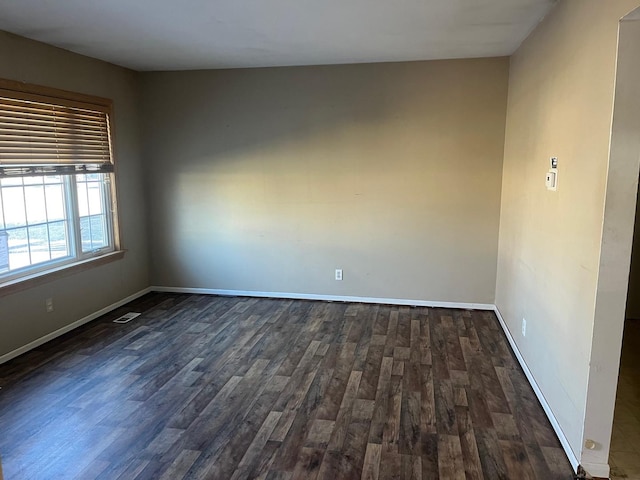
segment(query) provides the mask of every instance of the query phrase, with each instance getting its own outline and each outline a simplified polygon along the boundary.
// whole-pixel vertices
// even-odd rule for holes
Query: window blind
[[[109,119],[110,107],[103,105],[86,104],[82,102],[11,90],[0,89],[0,176],[48,175],[103,172],[113,172]]]

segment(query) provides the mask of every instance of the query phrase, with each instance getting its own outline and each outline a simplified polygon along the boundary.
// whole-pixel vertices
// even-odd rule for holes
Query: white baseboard
[[[502,328],[517,359],[536,395],[560,442],[575,472],[577,472],[579,462],[568,441],[550,406],[546,400],[533,375],[518,348],[497,306],[494,306],[493,308]],[[587,469],[590,474],[597,476],[601,476]],[[605,477],[608,478],[608,471]]]
[[[227,296],[273,298],[328,301],[343,302],[366,303],[431,307],[442,308],[449,308],[483,310],[495,310],[494,304],[446,302],[419,300],[352,296],[342,296],[301,293],[271,292],[232,290],[176,287],[152,286],[150,290],[160,292],[182,293]]]
[[[152,291],[152,289],[148,287],[97,311],[74,322],[62,328],[48,334],[4,355],[0,356],[0,364],[4,363],[43,344],[99,317],[119,307],[144,295]]]

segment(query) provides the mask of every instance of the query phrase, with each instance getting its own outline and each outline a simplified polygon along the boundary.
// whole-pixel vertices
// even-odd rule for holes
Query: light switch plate
[[[545,185],[548,190],[555,191],[557,190],[557,171],[551,170],[546,173],[545,181]]]

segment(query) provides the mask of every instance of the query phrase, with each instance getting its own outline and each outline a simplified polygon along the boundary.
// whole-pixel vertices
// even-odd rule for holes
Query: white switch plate
[[[556,191],[557,189],[557,171],[556,169],[552,169],[546,173],[545,182],[546,189],[552,191]]]
[[[335,280],[339,281],[343,280],[343,270],[341,269],[336,269],[335,272]]]
[[[522,320],[522,334],[524,338],[526,335],[526,320],[524,317]]]
[[[47,298],[45,302],[46,310],[46,312],[50,313],[54,311],[53,298]]]

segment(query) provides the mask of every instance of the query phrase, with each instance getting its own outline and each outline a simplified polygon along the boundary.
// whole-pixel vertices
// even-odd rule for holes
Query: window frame
[[[30,94],[47,97],[53,102],[60,101],[60,105],[67,105],[71,102],[88,108],[95,107],[107,111],[107,122],[111,146],[110,152],[113,169],[112,173],[96,172],[107,176],[108,190],[103,197],[109,197],[105,203],[106,213],[110,215],[109,235],[113,243],[108,247],[89,252],[82,252],[80,236],[80,212],[69,209],[65,219],[69,224],[68,231],[74,234],[74,239],[69,239],[72,244],[76,244],[71,258],[56,259],[19,269],[15,276],[10,273],[0,279],[0,297],[26,289],[123,258],[125,251],[122,246],[119,218],[117,187],[117,164],[113,147],[115,140],[112,100],[106,98],[9,80],[0,78],[0,89],[15,92],[16,96]],[[65,204],[73,203],[78,207],[76,178],[63,179],[66,184],[64,188],[69,190],[64,196]],[[69,195],[74,197],[73,202],[69,202]]]

